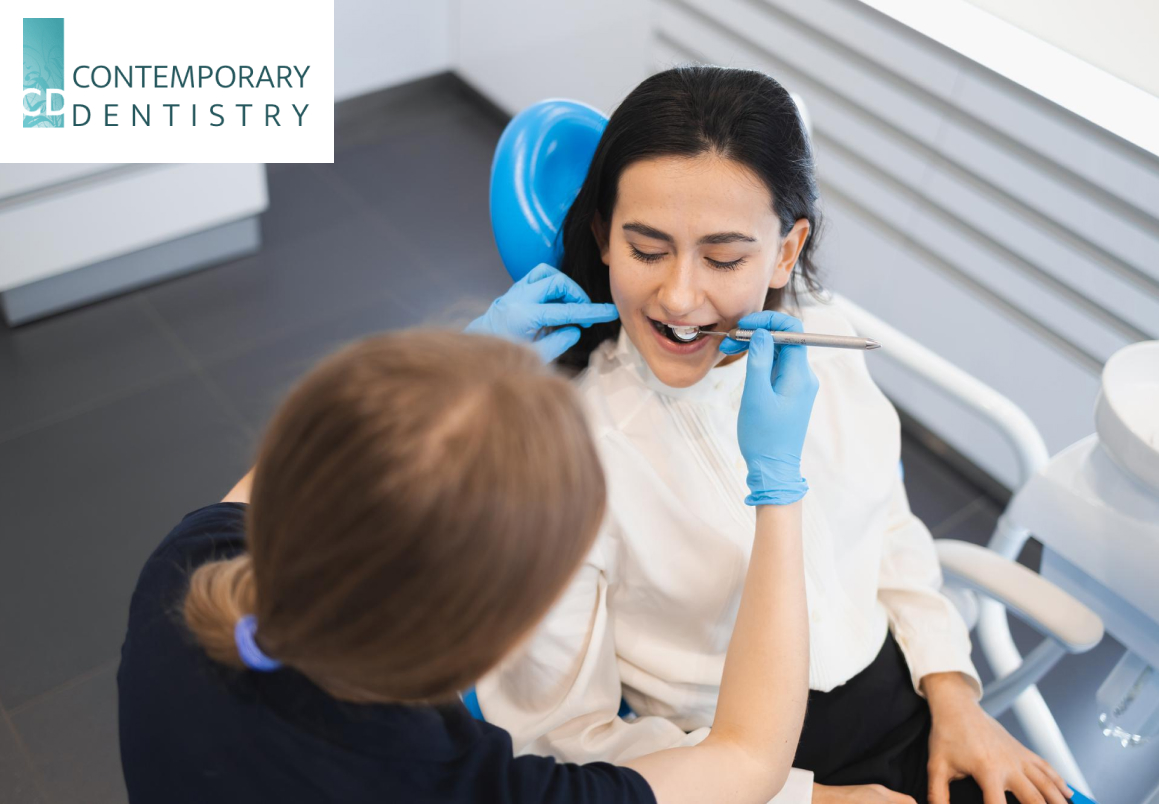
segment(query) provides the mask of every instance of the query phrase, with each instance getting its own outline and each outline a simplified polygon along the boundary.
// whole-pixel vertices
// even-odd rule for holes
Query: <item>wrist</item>
[[[755,514],[758,534],[763,533],[796,533],[800,535],[801,505],[799,501],[793,503],[760,505],[755,508]]]
[[[750,465],[746,480],[751,493],[743,501],[748,505],[758,506],[765,505],[783,505],[799,501],[808,490],[808,484],[800,474],[799,465],[778,464],[766,465],[755,463]]]
[[[973,705],[977,704],[974,687],[962,673],[954,671],[950,672],[933,673],[923,676],[920,682],[920,686],[928,701],[931,710],[935,709],[968,705]]]
[[[807,491],[807,485],[799,490],[791,490],[783,489],[772,492],[754,492],[745,497],[744,501],[746,505],[757,507],[759,511],[761,507],[790,505],[798,502],[804,497]]]

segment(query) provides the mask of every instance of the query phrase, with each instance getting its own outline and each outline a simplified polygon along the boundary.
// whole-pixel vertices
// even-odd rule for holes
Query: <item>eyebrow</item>
[[[733,231],[734,232],[719,232],[703,236],[696,242],[700,244],[725,244],[735,242],[757,242],[756,238],[742,233]],[[674,238],[669,234],[655,228],[639,222],[629,222],[622,225],[623,230],[637,233],[650,238],[661,240],[674,244]]]

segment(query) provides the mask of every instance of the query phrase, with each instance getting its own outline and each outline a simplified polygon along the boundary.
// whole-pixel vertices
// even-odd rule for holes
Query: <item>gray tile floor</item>
[[[115,672],[129,598],[140,566],[158,540],[185,512],[219,498],[248,467],[259,431],[280,395],[314,360],[343,342],[373,332],[422,322],[466,321],[508,285],[490,234],[487,189],[491,155],[503,122],[452,81],[439,80],[338,109],[335,165],[278,165],[269,167],[270,210],[262,217],[264,245],[259,254],[13,330],[0,328],[0,716],[0,800],[14,804],[126,801],[116,751]],[[1159,752],[1139,749],[1130,763],[1094,728],[1093,689],[1119,655],[1110,641],[1086,656],[1066,660],[1042,686],[1071,741],[1092,756],[1091,776],[1106,776],[1104,802],[1137,802],[1156,780],[1139,763],[1159,764]],[[984,542],[998,513],[996,506],[919,442],[907,438],[904,457],[912,507],[937,535]]]

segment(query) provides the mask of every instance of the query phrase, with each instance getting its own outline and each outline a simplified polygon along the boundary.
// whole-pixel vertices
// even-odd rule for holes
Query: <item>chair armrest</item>
[[[1042,633],[1056,640],[1072,653],[1081,653],[1095,646],[1103,637],[1104,627],[1100,618],[1088,607],[1037,573],[986,548],[971,543],[947,539],[936,539],[935,544],[946,582],[963,586],[997,601]]]

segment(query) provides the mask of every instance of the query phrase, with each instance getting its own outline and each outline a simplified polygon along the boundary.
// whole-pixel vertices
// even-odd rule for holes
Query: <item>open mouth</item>
[[[649,318],[650,322],[660,335],[675,344],[684,345],[693,343],[701,338],[700,330],[704,329],[711,330],[713,325],[671,325]]]

